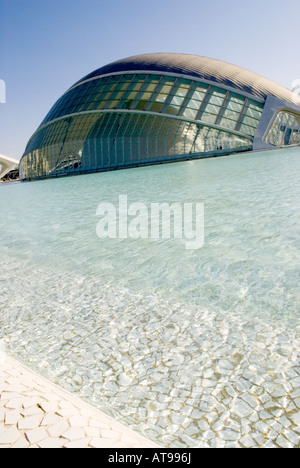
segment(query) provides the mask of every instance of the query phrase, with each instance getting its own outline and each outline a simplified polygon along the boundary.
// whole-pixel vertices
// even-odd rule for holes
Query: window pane
[[[174,96],[174,97],[171,102],[171,104],[173,104],[177,106],[180,106],[182,103],[184,99],[183,97],[178,96]]]
[[[178,96],[185,97],[188,91],[189,90],[182,87],[181,87],[176,91],[176,95]]]
[[[162,102],[166,102],[165,101],[167,97],[167,95],[165,94],[160,94],[156,97],[156,101]]]
[[[218,96],[214,96],[215,95],[211,96],[211,97],[209,101],[212,104],[214,104],[220,107],[222,104],[224,100],[224,95],[222,98]]]
[[[236,125],[236,121],[227,119],[228,118],[222,118],[219,123],[219,125],[224,127],[227,128],[231,129],[235,129]]]
[[[162,109],[163,103],[157,102],[155,102],[151,105],[150,110],[150,111],[155,112],[160,112]]]
[[[246,125],[241,125],[240,131],[243,133],[253,136],[254,136],[256,129],[252,127],[250,127]]]
[[[170,85],[164,85],[160,91],[160,92],[165,94],[169,94],[172,88],[172,86]]]
[[[191,99],[188,104],[187,107],[193,109],[199,110],[201,103],[198,101]]]
[[[255,110],[254,109],[248,108],[246,112],[246,116],[247,115],[256,119],[259,120],[261,116],[261,111]]]
[[[228,109],[226,109],[223,114],[223,118],[226,118],[236,121],[239,119],[240,113],[238,113]]]
[[[177,115],[180,108],[180,106],[174,105],[173,104],[169,106],[168,107],[165,112],[168,114],[175,115]]]
[[[214,115],[204,112],[201,117],[201,121],[202,120],[209,123],[215,123],[216,119],[216,115]]]
[[[220,107],[215,106],[217,105],[207,104],[206,109],[205,107],[205,111],[206,113],[215,114],[217,115],[219,112],[220,111]]]
[[[195,110],[187,108],[187,109],[184,110],[183,115],[184,116],[190,118],[195,119],[197,115],[197,110]]]
[[[255,119],[245,116],[243,119],[243,124],[245,124],[256,128],[258,124],[258,121]]]
[[[200,101],[202,101],[205,95],[205,92],[195,91],[193,94],[192,99]]]

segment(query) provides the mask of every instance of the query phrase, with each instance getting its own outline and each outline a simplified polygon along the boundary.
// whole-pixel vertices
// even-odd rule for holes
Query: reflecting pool
[[[0,189],[1,208],[0,241],[0,339],[9,353],[48,378],[164,446],[278,446],[299,444],[299,351],[300,347],[299,294],[299,194],[300,149],[292,149],[246,154],[20,184],[1,184]],[[120,195],[126,195],[129,204],[140,203],[149,206],[154,203],[200,203],[204,205],[204,244],[200,249],[188,250],[183,238],[99,238],[96,233],[98,221],[97,208],[100,203],[109,203],[117,207]]]

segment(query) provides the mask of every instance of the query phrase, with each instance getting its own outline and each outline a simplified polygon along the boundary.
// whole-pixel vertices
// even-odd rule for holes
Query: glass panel
[[[245,124],[256,128],[258,124],[258,121],[255,119],[245,116],[243,119],[243,124]]]
[[[154,102],[151,106],[149,110],[152,112],[160,112],[162,109],[163,103],[158,102]]]
[[[116,90],[120,90],[125,91],[128,87],[130,83],[130,79],[125,80],[127,81],[123,81],[118,84],[117,83]]]
[[[223,118],[227,118],[235,121],[236,123],[239,118],[240,115],[241,114],[228,109],[225,109],[225,110],[223,114]]]
[[[139,91],[143,84],[143,81],[138,81],[140,82],[135,83],[133,87],[133,91]]]
[[[224,100],[224,96],[221,96],[223,97],[213,95],[212,97],[211,95],[210,101],[209,99],[210,104],[214,104],[220,107],[221,107],[222,104]]]
[[[241,125],[240,130],[241,132],[251,136],[254,136],[256,131],[256,129],[252,127],[250,127],[246,125]]]
[[[152,92],[144,92],[141,98],[141,100],[144,100],[149,101],[152,95]]]
[[[220,107],[215,106],[217,105],[207,104],[206,109],[205,107],[205,112],[207,113],[219,115],[218,114],[220,110]]]
[[[195,83],[196,88],[196,92],[205,93],[207,92],[209,86],[208,85],[203,83],[201,84],[199,84]]]
[[[198,111],[196,110],[191,109],[187,108],[186,108],[183,113],[183,116],[194,119],[196,118],[197,114]]]
[[[173,105],[173,104],[177,106],[180,106],[184,100],[184,98],[179,96],[174,96],[172,100],[171,101],[171,105]]]
[[[191,81],[187,80],[180,80],[180,86],[181,88],[185,88],[189,89],[191,85]]]
[[[167,108],[164,112],[168,114],[175,115],[177,115],[179,110],[181,106],[171,104],[171,105],[167,107]]]
[[[201,117],[201,121],[204,121],[210,123],[215,123],[216,119],[216,115],[211,114],[204,112]]]
[[[229,110],[232,110],[237,112],[241,112],[243,109],[245,101],[245,98],[239,97],[234,96],[236,95],[230,95],[227,103],[226,106]]]
[[[192,99],[200,101],[202,101],[206,93],[205,92],[195,91],[193,94]]]
[[[236,125],[236,121],[232,120],[230,120],[227,118],[221,118],[221,119],[219,123],[220,126],[230,129],[235,129]]]
[[[153,92],[155,89],[158,83],[158,81],[154,81],[150,83],[147,87],[146,91],[151,92]]]
[[[133,91],[129,93],[128,98],[129,99],[133,100],[134,99],[135,99],[138,93],[137,91]]]
[[[198,101],[191,99],[188,104],[187,107],[193,109],[199,110],[201,103]]]
[[[164,94],[160,94],[156,97],[156,101],[162,102],[166,102],[165,101],[167,97],[168,96]]]
[[[188,91],[189,90],[181,86],[180,87],[176,92],[176,95],[183,97],[185,97]]]
[[[169,94],[172,88],[172,86],[170,85],[165,85],[161,88],[160,93]]]
[[[281,111],[283,112],[279,112],[266,138],[266,142],[272,145],[277,146],[300,145],[300,115],[294,114],[287,112]]]
[[[249,108],[246,110],[246,114],[251,117],[257,119],[255,120],[259,120],[261,116],[261,111],[255,110],[251,108]]]

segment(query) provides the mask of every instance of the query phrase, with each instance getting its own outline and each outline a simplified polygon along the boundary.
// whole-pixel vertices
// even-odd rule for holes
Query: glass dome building
[[[157,53],[134,56],[111,63],[89,74],[73,85],[54,105],[28,143],[20,164],[20,179],[25,180],[80,173],[103,171],[135,166],[222,155],[237,152],[267,149],[300,144],[300,96],[269,80],[247,70],[221,61],[193,55],[166,53]]]

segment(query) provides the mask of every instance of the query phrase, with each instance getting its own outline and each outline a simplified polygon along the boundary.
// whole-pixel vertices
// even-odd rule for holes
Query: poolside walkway
[[[18,362],[0,352],[0,448],[158,448],[159,446],[131,430],[69,393],[61,389],[47,380],[31,371]]]

